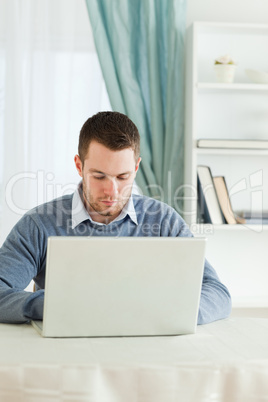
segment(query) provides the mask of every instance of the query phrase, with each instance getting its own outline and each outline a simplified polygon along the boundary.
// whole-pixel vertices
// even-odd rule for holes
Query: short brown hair
[[[100,112],[94,115],[87,120],[82,127],[80,132],[78,150],[79,156],[83,164],[86,157],[90,143],[94,140],[112,150],[120,150],[128,148],[133,148],[135,159],[137,161],[140,155],[140,136],[136,126],[126,115],[116,112],[106,111],[108,112]]]

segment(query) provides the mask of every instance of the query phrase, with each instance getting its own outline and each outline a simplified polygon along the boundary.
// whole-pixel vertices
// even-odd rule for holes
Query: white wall
[[[209,21],[226,22],[249,23],[257,23],[268,24],[268,0],[188,0],[187,11],[187,27],[191,25],[193,21]]]

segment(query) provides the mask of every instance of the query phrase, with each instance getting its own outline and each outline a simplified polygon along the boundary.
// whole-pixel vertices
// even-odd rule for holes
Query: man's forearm
[[[198,320],[198,324],[206,324],[218,320],[226,318],[230,315],[231,309],[231,299],[230,295],[228,291],[224,286],[220,289],[219,287],[208,284],[203,284],[202,289],[199,310]]]
[[[32,319],[42,319],[43,317],[44,291],[42,290],[34,293],[30,292],[22,291],[3,286],[0,283],[0,323],[23,323],[28,321]]]
[[[198,324],[206,324],[213,321],[222,319],[227,318],[230,314],[232,306],[231,297],[229,292],[225,285],[221,283],[215,271],[210,264],[206,260],[205,266],[201,294],[198,319]]]

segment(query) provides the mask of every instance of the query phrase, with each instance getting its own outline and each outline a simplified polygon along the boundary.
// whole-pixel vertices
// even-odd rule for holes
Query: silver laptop
[[[142,237],[50,237],[48,241],[46,271],[44,310],[43,321],[33,321],[34,327],[45,337],[87,337],[176,335],[194,333],[196,329],[204,264],[205,238]]]

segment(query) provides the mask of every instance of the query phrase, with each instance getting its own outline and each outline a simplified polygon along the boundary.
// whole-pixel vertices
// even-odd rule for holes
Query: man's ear
[[[82,177],[82,162],[79,156],[80,155],[75,155],[74,159],[75,165],[79,175]]]
[[[137,173],[137,171],[138,171],[141,160],[141,158],[140,156],[136,164],[135,169],[135,173]]]

